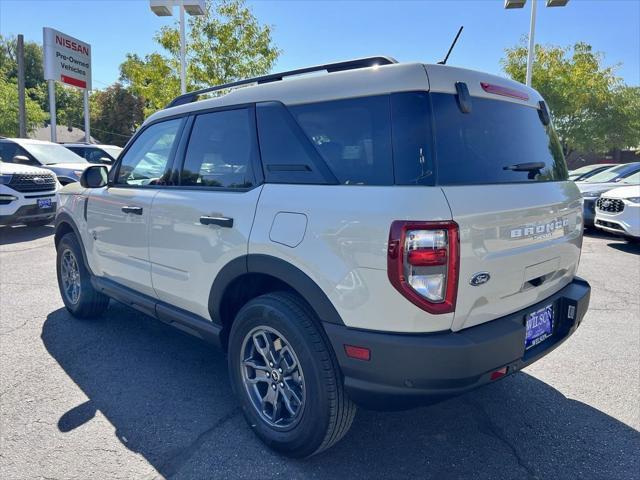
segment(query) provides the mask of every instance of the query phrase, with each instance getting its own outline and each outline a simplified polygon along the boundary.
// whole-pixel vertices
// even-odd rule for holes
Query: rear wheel
[[[96,317],[102,315],[108,306],[109,297],[95,290],[90,280],[90,274],[84,262],[80,246],[73,232],[67,233],[60,241],[57,248],[57,275],[60,292],[66,308],[72,315],[82,318]]]
[[[300,298],[287,292],[278,292],[257,297],[241,309],[232,326],[229,343],[229,367],[232,386],[240,401],[246,420],[260,438],[270,447],[289,456],[304,457],[316,454],[328,448],[341,439],[351,426],[355,413],[355,407],[344,392],[339,369],[332,350],[313,312]]]

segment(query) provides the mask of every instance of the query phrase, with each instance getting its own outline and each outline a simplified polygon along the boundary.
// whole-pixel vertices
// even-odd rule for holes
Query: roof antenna
[[[436,63],[442,65],[446,65],[446,63],[462,31],[464,27],[462,26],[461,26],[458,31],[445,57],[442,61]]]

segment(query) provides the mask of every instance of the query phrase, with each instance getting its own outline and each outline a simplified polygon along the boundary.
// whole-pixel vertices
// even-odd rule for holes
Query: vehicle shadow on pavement
[[[633,242],[629,242],[627,243],[609,243],[608,246],[617,250],[627,253],[635,254],[636,255],[640,255],[640,242],[631,243]]]
[[[115,428],[117,437],[127,448],[143,456],[163,477],[172,478],[406,478],[633,478],[639,470],[640,433],[591,406],[567,398],[549,385],[523,372],[474,392],[433,406],[403,412],[383,413],[360,410],[349,434],[331,450],[307,460],[290,460],[272,452],[256,439],[243,419],[229,386],[225,356],[210,346],[112,301],[104,318],[85,321],[74,319],[63,308],[48,314],[41,337],[46,349],[90,400],[47,421],[57,422],[60,431],[72,436],[76,428],[92,420],[98,409]]]
[[[8,245],[36,240],[42,238],[53,235],[55,231],[53,226],[46,225],[48,226],[37,227],[19,226],[8,226],[0,227],[0,245]]]
[[[612,242],[607,244],[610,247],[623,252],[638,255],[640,255],[640,242],[636,241],[629,241],[624,238],[601,230],[593,229],[589,229],[584,232],[585,236],[592,238],[595,238],[607,240],[612,240]]]

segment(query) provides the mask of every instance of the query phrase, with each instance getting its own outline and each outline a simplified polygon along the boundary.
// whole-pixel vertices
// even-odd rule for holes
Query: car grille
[[[603,198],[599,198],[596,205],[599,211],[610,213],[621,213],[624,209],[624,201],[617,199]]]
[[[624,231],[624,229],[618,224],[617,223],[600,220],[596,220],[596,224],[601,226],[610,228],[612,229]]]
[[[55,176],[50,173],[45,173],[41,174],[13,174],[8,186],[13,189],[20,192],[35,192],[55,190],[56,184]]]

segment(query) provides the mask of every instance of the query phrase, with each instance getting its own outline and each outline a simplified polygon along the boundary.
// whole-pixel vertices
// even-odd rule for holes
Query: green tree
[[[44,83],[43,58],[42,46],[34,42],[24,42],[25,72],[25,89],[31,89]],[[8,80],[13,80],[17,81],[17,41],[15,37],[4,37],[0,34],[0,76]]]
[[[119,83],[115,84],[103,90],[95,92],[90,98],[91,110],[91,121],[93,136],[99,138],[103,142],[123,146],[133,134],[138,125],[143,121],[143,102],[141,98],[135,96]]]
[[[16,137],[19,132],[18,117],[18,94],[17,83],[8,80],[0,76],[0,136]],[[27,130],[31,131],[43,124],[49,115],[41,109],[39,104],[28,96],[25,96],[27,126]]]
[[[189,32],[186,45],[188,91],[208,86],[259,75],[269,72],[280,52],[273,44],[271,26],[261,25],[243,0],[223,0],[214,3],[207,0],[205,15],[189,17]],[[178,25],[163,27],[154,37],[164,52],[150,54],[142,58],[136,54],[129,54],[120,67],[121,79],[134,95],[145,99],[145,116],[165,107],[167,103],[180,93],[180,61],[179,56],[180,46]]]
[[[43,69],[43,55],[42,46],[35,42],[24,42],[25,71],[25,92],[27,97],[37,103],[42,111],[48,111],[48,92]],[[56,83],[56,115],[58,124],[62,125],[83,126],[83,95],[81,90]],[[7,81],[17,84],[17,42],[15,37],[0,37],[0,75]],[[36,118],[41,118],[40,114],[36,114]]]
[[[631,148],[640,145],[640,129],[636,128],[640,120],[640,89],[627,87],[615,73],[615,67],[603,66],[603,54],[593,51],[590,45],[580,42],[571,47],[546,46],[536,45],[532,79],[532,85],[547,101],[557,131],[566,154],[576,150],[602,153],[615,149]],[[520,45],[506,50],[506,55],[501,61],[504,71],[515,80],[525,82],[527,49],[524,39]]]
[[[0,34],[0,136],[15,136],[19,134],[18,117],[17,65],[17,41],[15,37],[5,37]],[[27,128],[29,132],[43,124],[48,117],[43,108],[40,100],[41,86],[44,82],[44,77],[42,63],[42,49],[36,42],[24,42],[25,68],[25,93]]]

